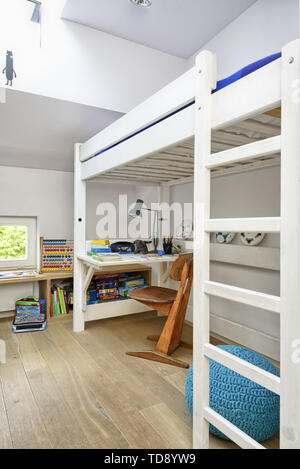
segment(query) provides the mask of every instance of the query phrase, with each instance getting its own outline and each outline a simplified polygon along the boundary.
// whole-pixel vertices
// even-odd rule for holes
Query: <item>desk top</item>
[[[156,257],[148,257],[147,255],[129,254],[120,255],[120,259],[112,261],[98,261],[91,257],[85,254],[81,254],[76,257],[80,260],[85,264],[98,270],[101,270],[108,267],[139,264],[140,265],[153,264],[157,264],[170,262],[174,262],[178,257],[178,255],[167,255]]]

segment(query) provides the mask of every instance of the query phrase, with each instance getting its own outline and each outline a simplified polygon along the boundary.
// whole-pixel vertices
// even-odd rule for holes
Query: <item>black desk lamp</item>
[[[140,199],[137,199],[136,203],[133,209],[129,211],[129,215],[133,217],[142,217],[142,210],[147,211],[151,211],[155,213],[154,219],[153,230],[153,240],[154,250],[150,251],[150,253],[152,253],[157,254],[158,252],[157,247],[158,249],[159,237],[159,224],[158,226],[159,214],[160,210],[157,210],[143,207],[144,203],[144,201]]]

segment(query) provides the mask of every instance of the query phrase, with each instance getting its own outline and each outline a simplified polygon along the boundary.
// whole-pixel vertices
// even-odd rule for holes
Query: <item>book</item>
[[[107,253],[112,252],[110,247],[91,247],[91,252],[94,253]]]
[[[65,290],[63,290],[64,300],[65,301],[66,313],[68,314],[70,313],[69,308],[67,297],[67,294]]]
[[[59,316],[61,314],[59,302],[59,297],[57,289],[55,292],[55,296],[56,310],[56,316]]]
[[[92,246],[103,246],[111,244],[109,243],[111,242],[107,239],[105,240],[92,240],[91,243]]]

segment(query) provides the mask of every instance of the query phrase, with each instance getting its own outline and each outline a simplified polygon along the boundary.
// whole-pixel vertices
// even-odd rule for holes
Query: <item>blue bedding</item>
[[[217,82],[217,87],[212,93],[217,92],[235,82],[241,79],[257,70],[278,59],[281,57],[281,53],[276,53],[259,60],[248,65],[244,67],[230,76]],[[105,149],[96,154],[95,156],[102,154],[109,150],[139,134],[174,115],[192,105],[195,103],[195,99],[192,102],[186,105],[164,117],[127,137]]]
[[[246,66],[230,76],[217,82],[217,88],[212,92],[214,93],[231,84],[252,73],[257,70],[274,61],[281,57],[281,53],[278,53],[274,54],[259,60],[251,64]]]

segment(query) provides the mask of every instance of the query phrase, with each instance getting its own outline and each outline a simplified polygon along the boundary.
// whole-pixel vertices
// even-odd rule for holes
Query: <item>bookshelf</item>
[[[0,285],[23,283],[29,283],[38,282],[39,286],[39,297],[46,300],[46,304],[47,318],[48,322],[62,321],[72,318],[73,314],[60,315],[55,317],[50,317],[51,291],[52,282],[64,279],[69,279],[73,278],[73,272],[61,272],[47,272],[41,273],[34,277],[0,279]],[[107,317],[138,313],[149,310],[150,309],[131,299],[126,299],[121,301],[110,301],[86,306],[86,316],[87,320],[99,319],[99,312],[103,319]],[[108,266],[102,269],[101,273],[106,274],[111,273],[122,272],[126,273],[131,272],[136,272],[141,274],[148,285],[152,285],[152,267],[144,265],[119,265]],[[0,318],[13,317],[15,311],[6,312],[0,313]]]
[[[68,279],[73,278],[73,272],[44,272],[46,273],[41,273],[34,277],[14,278],[0,279],[0,286],[3,285],[23,283],[29,283],[38,282],[39,286],[39,297],[45,299],[46,301],[47,321],[54,321],[66,319],[72,317],[72,314],[67,315],[63,315],[52,318],[50,317],[51,285],[52,281],[55,281],[63,279]],[[14,315],[14,310],[13,311],[0,313],[0,318],[11,317]]]

